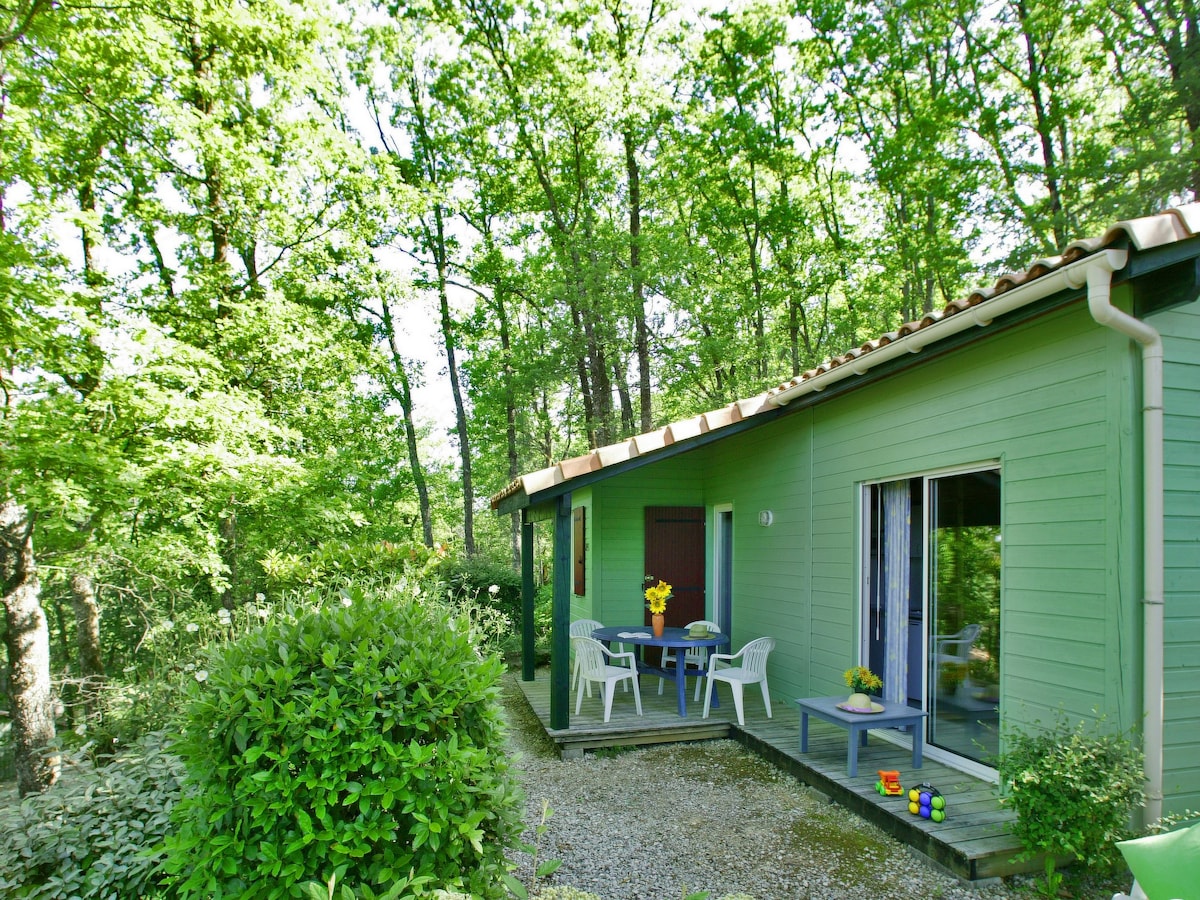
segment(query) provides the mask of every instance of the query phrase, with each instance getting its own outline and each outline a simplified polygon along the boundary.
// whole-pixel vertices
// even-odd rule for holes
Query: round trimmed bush
[[[505,852],[517,839],[521,826],[520,797],[509,775],[498,695],[499,657],[481,656],[471,638],[469,619],[423,599],[420,585],[405,583],[373,594],[344,590],[341,602],[296,610],[222,649],[198,678],[176,749],[188,768],[190,789],[176,808],[177,835],[168,841],[167,867],[181,896],[299,897],[302,883],[337,877],[338,884],[370,894],[412,874],[486,898],[499,892]]]

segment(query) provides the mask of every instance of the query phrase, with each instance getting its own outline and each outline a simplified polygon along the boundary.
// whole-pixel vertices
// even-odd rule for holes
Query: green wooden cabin
[[[762,634],[779,640],[768,667],[772,694],[783,704],[797,697],[844,694],[843,671],[861,662],[884,677],[886,697],[929,709],[927,754],[987,778],[1001,743],[1001,723],[1031,729],[1062,714],[1144,734],[1150,799],[1147,817],[1200,806],[1200,204],[1113,226],[1111,230],[897,331],[870,342],[761,395],[522,477],[492,499],[498,512],[523,511],[528,594],[536,522],[555,549],[552,717],[557,728],[569,726],[567,627],[572,618],[593,618],[614,626],[644,622],[643,579],[649,574],[675,585],[667,624],[713,618],[731,633],[734,649]]]

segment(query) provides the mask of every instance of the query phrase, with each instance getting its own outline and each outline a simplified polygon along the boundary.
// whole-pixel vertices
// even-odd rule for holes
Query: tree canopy
[[[849,4],[828,0],[761,0],[706,8],[673,0],[421,0],[412,4],[286,0],[228,4],[194,0],[106,5],[20,0],[0,10],[0,451],[6,529],[0,552],[10,614],[32,578],[59,634],[57,669],[81,674],[129,659],[153,617],[178,609],[236,609],[285,580],[327,570],[340,549],[449,542],[472,554],[515,554],[516,524],[478,515],[485,496],[521,472],[759,391],[963,294],[969,287],[1113,222],[1195,197],[1200,187],[1200,75],[1194,2],[1095,3],[1090,0]],[[437,348],[418,345],[401,325],[415,308],[436,309]],[[416,391],[433,379],[449,383],[450,408],[421,408]],[[101,619],[99,656],[65,650]]]

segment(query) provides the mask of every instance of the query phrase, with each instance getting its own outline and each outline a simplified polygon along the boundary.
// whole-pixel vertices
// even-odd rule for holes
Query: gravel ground
[[[1027,878],[974,886],[939,871],[914,852],[733,741],[721,740],[587,754],[579,760],[561,760],[513,681],[504,688],[516,758],[527,797],[527,822],[536,826],[545,803],[551,812],[540,840],[539,860],[561,860],[561,867],[542,886],[566,885],[592,892],[604,900],[667,900],[703,890],[714,900],[739,893],[760,900],[883,900],[917,898],[1029,898],[1031,885]],[[1113,891],[1098,887],[1077,897],[1110,898]],[[530,884],[530,861],[526,857],[517,876]],[[531,829],[525,840],[537,840]]]

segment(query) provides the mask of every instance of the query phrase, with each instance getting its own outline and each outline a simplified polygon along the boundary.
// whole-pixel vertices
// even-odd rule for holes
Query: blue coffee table
[[[857,775],[858,746],[867,746],[869,729],[912,725],[912,768],[921,768],[923,760],[923,720],[928,716],[927,712],[896,704],[879,704],[883,709],[875,713],[855,713],[838,708],[838,704],[845,702],[847,697],[843,696],[812,698],[802,698],[795,700],[801,713],[800,732],[800,753],[808,753],[808,721],[810,715],[848,730],[849,734],[847,757],[848,776],[853,777]]]

